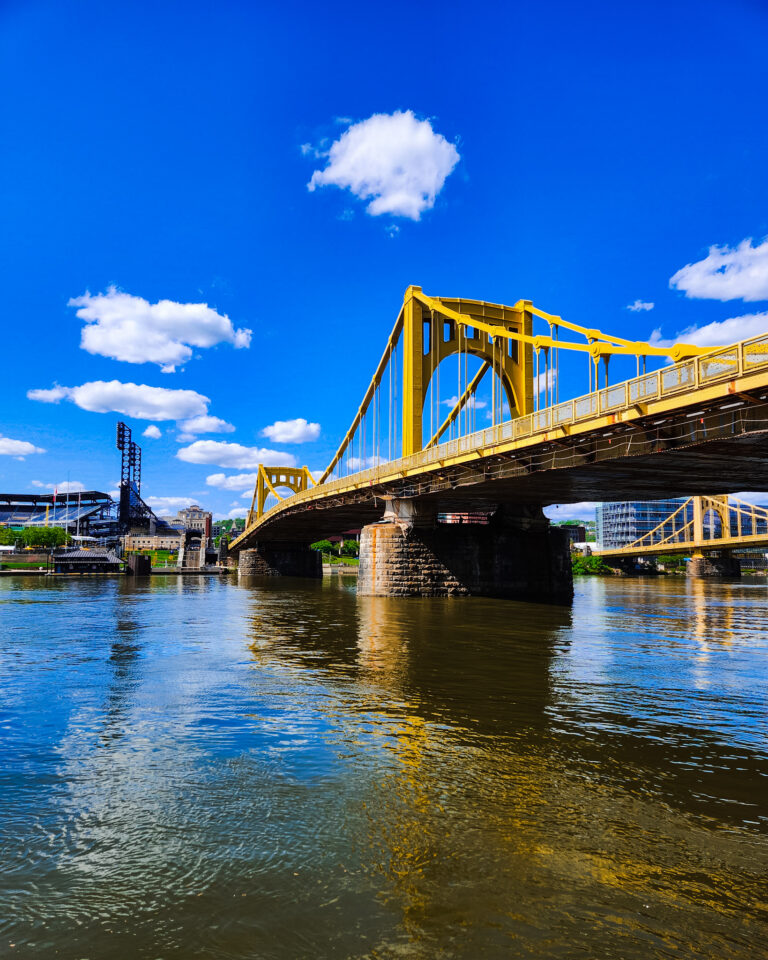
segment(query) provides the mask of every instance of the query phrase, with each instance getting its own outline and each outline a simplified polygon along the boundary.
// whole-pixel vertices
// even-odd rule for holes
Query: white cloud
[[[316,440],[320,433],[320,423],[309,423],[304,417],[287,421],[278,421],[262,430],[260,434],[277,443],[301,443]]]
[[[158,427],[154,425],[150,425],[143,431],[142,436],[147,438],[154,439],[159,439],[162,435],[162,431]]]
[[[32,400],[47,403],[57,403],[64,399],[71,399],[70,394],[70,388],[62,387],[57,385],[49,389],[32,389],[27,392],[27,397]]]
[[[558,505],[551,505],[544,507],[544,513],[551,520],[557,521],[574,520],[594,521],[595,517],[596,502],[581,502],[572,504]]]
[[[470,397],[467,404],[474,405],[475,408],[480,409],[487,407],[487,401],[478,399],[475,397]],[[458,401],[459,397],[455,395],[445,400],[441,401],[441,404],[452,409]]]
[[[150,496],[144,498],[146,503],[154,510],[166,511],[175,511],[192,505],[198,502],[191,498],[187,497],[159,496]]]
[[[535,377],[534,390],[538,391],[538,393],[543,393],[547,389],[552,387],[556,380],[556,371],[550,367],[550,371],[542,371]]]
[[[206,477],[206,484],[210,486],[226,490],[232,490],[239,491],[248,490],[252,491],[256,484],[258,475],[255,473],[244,473],[228,476],[223,473],[212,474]]]
[[[249,347],[252,333],[250,329],[235,329],[228,316],[220,314],[204,303],[180,303],[164,299],[152,305],[145,299],[122,292],[111,286],[105,294],[88,294],[69,299],[69,306],[78,307],[77,316],[86,322],[81,335],[81,348],[88,352],[131,363],[151,362],[160,365],[164,372],[173,372],[177,365],[187,362],[193,355],[193,347],[206,348],[226,341],[238,348]]]
[[[235,427],[226,421],[218,417],[207,415],[203,415],[180,422],[179,426],[184,432],[184,434],[192,436],[203,433],[230,433],[235,431]],[[178,439],[186,439],[186,437],[181,437]]]
[[[243,469],[247,470],[257,468],[260,462],[272,466],[296,466],[296,460],[293,455],[285,452],[262,448],[248,447],[241,444],[209,440],[198,440],[188,446],[181,448],[177,453],[177,457],[185,462],[201,464],[215,464],[226,468]]]
[[[208,398],[191,390],[176,390],[114,380],[89,382],[76,387],[62,387],[57,385],[49,390],[29,390],[26,397],[35,401],[56,403],[65,398],[73,402],[82,409],[99,413],[115,412],[139,419],[156,420],[177,420],[207,414]]]
[[[354,457],[350,457],[347,462],[351,470],[364,470],[386,462],[386,458],[374,455],[371,455],[364,458]]]
[[[734,299],[740,299],[750,302],[768,299],[768,237],[759,246],[753,247],[751,238],[746,238],[736,248],[712,246],[706,258],[695,263],[686,265],[671,277],[669,283],[670,287],[684,292],[688,298],[703,298],[724,301]]]
[[[627,305],[626,309],[634,312],[649,311],[653,309],[655,305],[654,302],[648,302],[637,299],[631,304]]]
[[[229,511],[227,518],[231,519],[245,518],[248,513],[248,509],[244,507],[238,507]]]
[[[23,458],[29,455],[46,453],[44,449],[36,446],[27,441],[17,440],[0,435],[0,455],[7,455],[19,458]]]
[[[713,322],[702,327],[691,326],[679,332],[671,339],[662,338],[660,328],[655,329],[648,340],[653,346],[669,347],[678,342],[689,343],[702,347],[726,345],[763,334],[768,332],[768,312],[741,316]]]
[[[432,207],[447,178],[460,159],[456,147],[434,131],[429,120],[418,120],[411,109],[387,114],[375,114],[367,119],[352,125],[329,147],[327,167],[313,173],[308,187],[311,192],[319,186],[332,185],[348,189],[358,198],[368,200],[367,212],[374,216],[385,214],[419,220],[422,212]]]
[[[31,485],[37,488],[53,491],[57,490],[58,494],[63,494],[81,492],[86,490],[85,485],[79,481],[65,481],[58,483],[46,483],[36,480],[32,480]]]

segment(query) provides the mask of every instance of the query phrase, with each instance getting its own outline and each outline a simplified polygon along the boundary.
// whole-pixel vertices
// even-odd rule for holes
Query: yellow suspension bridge
[[[575,324],[521,299],[512,306],[458,298],[432,297],[411,285],[358,410],[330,463],[318,478],[307,469],[261,466],[244,532],[230,545],[235,554],[269,542],[306,543],[348,528],[377,523],[384,515],[407,529],[434,522],[435,517],[484,510],[491,516],[500,505],[528,512],[524,525],[530,528],[542,505],[590,500],[657,499],[674,496],[727,494],[743,489],[768,490],[768,334],[719,348],[632,341]],[[580,359],[589,390],[574,399],[562,399],[561,361]],[[614,365],[633,363],[632,377],[611,383]],[[666,365],[648,371],[648,360]]]
[[[661,554],[692,554],[699,557],[705,552],[714,550],[749,549],[768,545],[768,509],[729,496],[698,496],[688,498],[651,530],[635,540],[621,547],[592,550],[593,555],[616,558],[627,557],[657,556]]]

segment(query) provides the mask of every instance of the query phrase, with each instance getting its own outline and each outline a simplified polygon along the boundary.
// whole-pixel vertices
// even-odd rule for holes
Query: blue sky
[[[224,515],[242,508],[247,483],[227,478],[249,473],[261,447],[321,469],[336,449],[367,385],[409,283],[430,293],[512,303],[523,297],[570,320],[636,339],[657,335],[724,343],[768,328],[768,117],[768,7],[764,2],[607,4],[587,3],[390,4],[386,7],[343,4],[9,2],[0,7],[2,218],[3,385],[0,421],[0,489],[21,493],[69,481],[111,491],[119,475],[114,425],[123,416],[138,436],[151,424],[161,436],[144,438],[144,491],[161,512],[193,499]],[[585,378],[562,374],[560,398],[585,392]],[[396,142],[398,170],[386,169]]]

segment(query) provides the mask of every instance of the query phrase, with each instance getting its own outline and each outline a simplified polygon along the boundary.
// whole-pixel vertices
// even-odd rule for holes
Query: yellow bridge
[[[522,300],[511,306],[464,299],[431,297],[411,285],[360,406],[327,469],[316,479],[308,470],[262,466],[244,531],[230,546],[236,553],[269,541],[308,542],[351,527],[374,523],[389,509],[389,518],[412,526],[418,515],[431,517],[485,510],[490,516],[498,505],[525,507],[590,500],[658,499],[674,496],[725,494],[744,489],[768,489],[768,334],[728,346],[706,348],[680,343],[670,346],[624,339],[573,323]],[[561,361],[580,359],[588,390],[574,399],[561,400]],[[610,383],[616,364],[633,364],[630,378]],[[647,371],[648,359],[666,365]],[[487,401],[478,399],[483,383]]]
[[[712,550],[747,549],[768,545],[768,509],[726,496],[696,496],[687,499],[658,525],[631,543],[618,548],[593,550],[593,555],[605,557],[635,557],[664,554],[688,554],[699,555]]]

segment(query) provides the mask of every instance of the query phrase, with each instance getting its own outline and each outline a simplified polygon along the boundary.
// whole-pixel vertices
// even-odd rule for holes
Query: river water
[[[680,579],[578,581],[572,610],[484,599],[396,600],[355,596],[354,579],[243,581],[155,576],[149,580],[0,578],[0,956],[102,960],[138,958],[398,958],[762,958],[768,951],[768,591],[764,580],[714,585]]]

